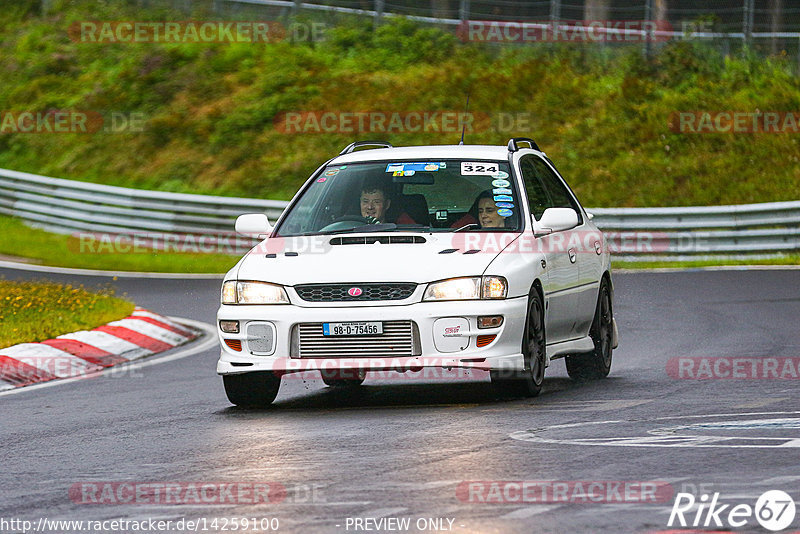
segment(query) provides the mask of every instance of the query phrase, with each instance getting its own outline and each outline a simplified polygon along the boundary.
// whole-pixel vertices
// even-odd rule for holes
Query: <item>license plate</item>
[[[349,336],[372,335],[379,335],[383,333],[382,322],[344,322],[342,323],[323,323],[323,335],[328,336]]]

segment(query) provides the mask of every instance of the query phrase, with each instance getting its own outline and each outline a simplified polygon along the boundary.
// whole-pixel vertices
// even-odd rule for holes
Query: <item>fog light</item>
[[[242,349],[242,344],[241,340],[227,339],[225,339],[225,344],[231,349],[235,351],[240,352]]]
[[[477,322],[478,328],[484,329],[487,328],[493,328],[501,326],[503,322],[503,316],[498,315],[496,316],[486,316],[478,317]]]
[[[496,337],[496,335],[479,335],[481,336],[477,336],[476,345],[478,348],[483,347],[490,344]]]
[[[226,333],[239,333],[239,322],[231,320],[220,320],[219,325],[221,330]]]

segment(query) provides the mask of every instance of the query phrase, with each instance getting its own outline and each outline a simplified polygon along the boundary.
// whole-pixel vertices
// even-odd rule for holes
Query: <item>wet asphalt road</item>
[[[797,380],[675,379],[666,372],[669,359],[679,357],[800,358],[800,270],[617,274],[615,315],[622,335],[609,379],[583,384],[570,381],[560,359],[548,368],[543,395],[534,399],[496,399],[485,375],[449,380],[369,379],[355,393],[327,388],[318,379],[284,379],[278,399],[268,410],[244,410],[230,407],[215,371],[216,349],[133,371],[0,397],[1,446],[0,451],[0,532],[22,532],[3,520],[71,519],[75,520],[146,519],[172,520],[206,518],[206,532],[233,531],[233,518],[278,519],[278,532],[652,532],[666,529],[676,492],[719,494],[720,503],[753,505],[763,492],[778,488],[800,502],[800,403]],[[82,504],[80,491],[119,482],[140,483],[272,483],[278,502],[247,504],[245,494],[238,504]],[[119,279],[112,283],[143,308],[213,324],[220,281]],[[492,481],[603,481],[608,502],[585,502],[574,483],[567,493],[542,504],[532,492],[522,499],[513,484]],[[664,486],[648,502],[623,502],[614,483],[660,481]],[[111,281],[106,278],[48,274],[49,279],[92,285]],[[4,278],[42,278],[42,274],[0,269]],[[765,532],[752,517],[740,531]],[[800,529],[800,511],[789,529]],[[408,529],[393,520],[410,520]]]

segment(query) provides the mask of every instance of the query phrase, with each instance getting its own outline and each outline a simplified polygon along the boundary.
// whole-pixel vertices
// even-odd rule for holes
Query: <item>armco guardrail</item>
[[[0,169],[0,213],[12,215],[44,228],[63,233],[104,233],[116,235],[159,236],[177,236],[201,236],[207,240],[225,241],[234,245],[220,250],[238,253],[249,246],[249,240],[231,241],[235,219],[240,213],[265,212],[274,223],[287,204],[282,201],[184,194],[131,189],[41,176],[15,171]],[[755,254],[770,256],[800,250],[800,201],[730,206],[649,208],[589,208],[596,221],[607,235],[612,253],[635,261],[684,257]]]
[[[233,228],[237,216],[243,213],[266,213],[274,223],[287,203],[282,201],[172,193],[134,189],[47,177],[15,171],[0,169],[0,212],[21,218],[36,226],[60,233],[101,233],[139,236],[143,243],[165,243],[165,236],[203,236],[204,243],[223,242],[229,247],[219,247],[220,251],[240,252],[247,249],[250,240],[233,239]]]

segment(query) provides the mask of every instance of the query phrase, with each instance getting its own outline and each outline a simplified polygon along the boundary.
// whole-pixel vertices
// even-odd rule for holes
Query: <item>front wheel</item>
[[[500,394],[518,397],[537,397],[541,391],[545,372],[546,360],[546,348],[544,318],[544,309],[541,298],[538,292],[534,292],[529,298],[528,310],[523,334],[522,347],[524,359],[524,370],[509,375],[509,371],[498,370],[490,372],[491,382]]]
[[[606,377],[610,371],[612,359],[613,313],[610,288],[607,280],[603,279],[601,283],[594,317],[590,332],[590,336],[594,344],[594,350],[589,353],[566,356],[566,368],[569,375],[572,379],[584,381]]]
[[[223,375],[223,381],[227,397],[232,404],[245,407],[262,407],[270,405],[277,396],[280,385],[280,376],[268,371],[229,375]]]

